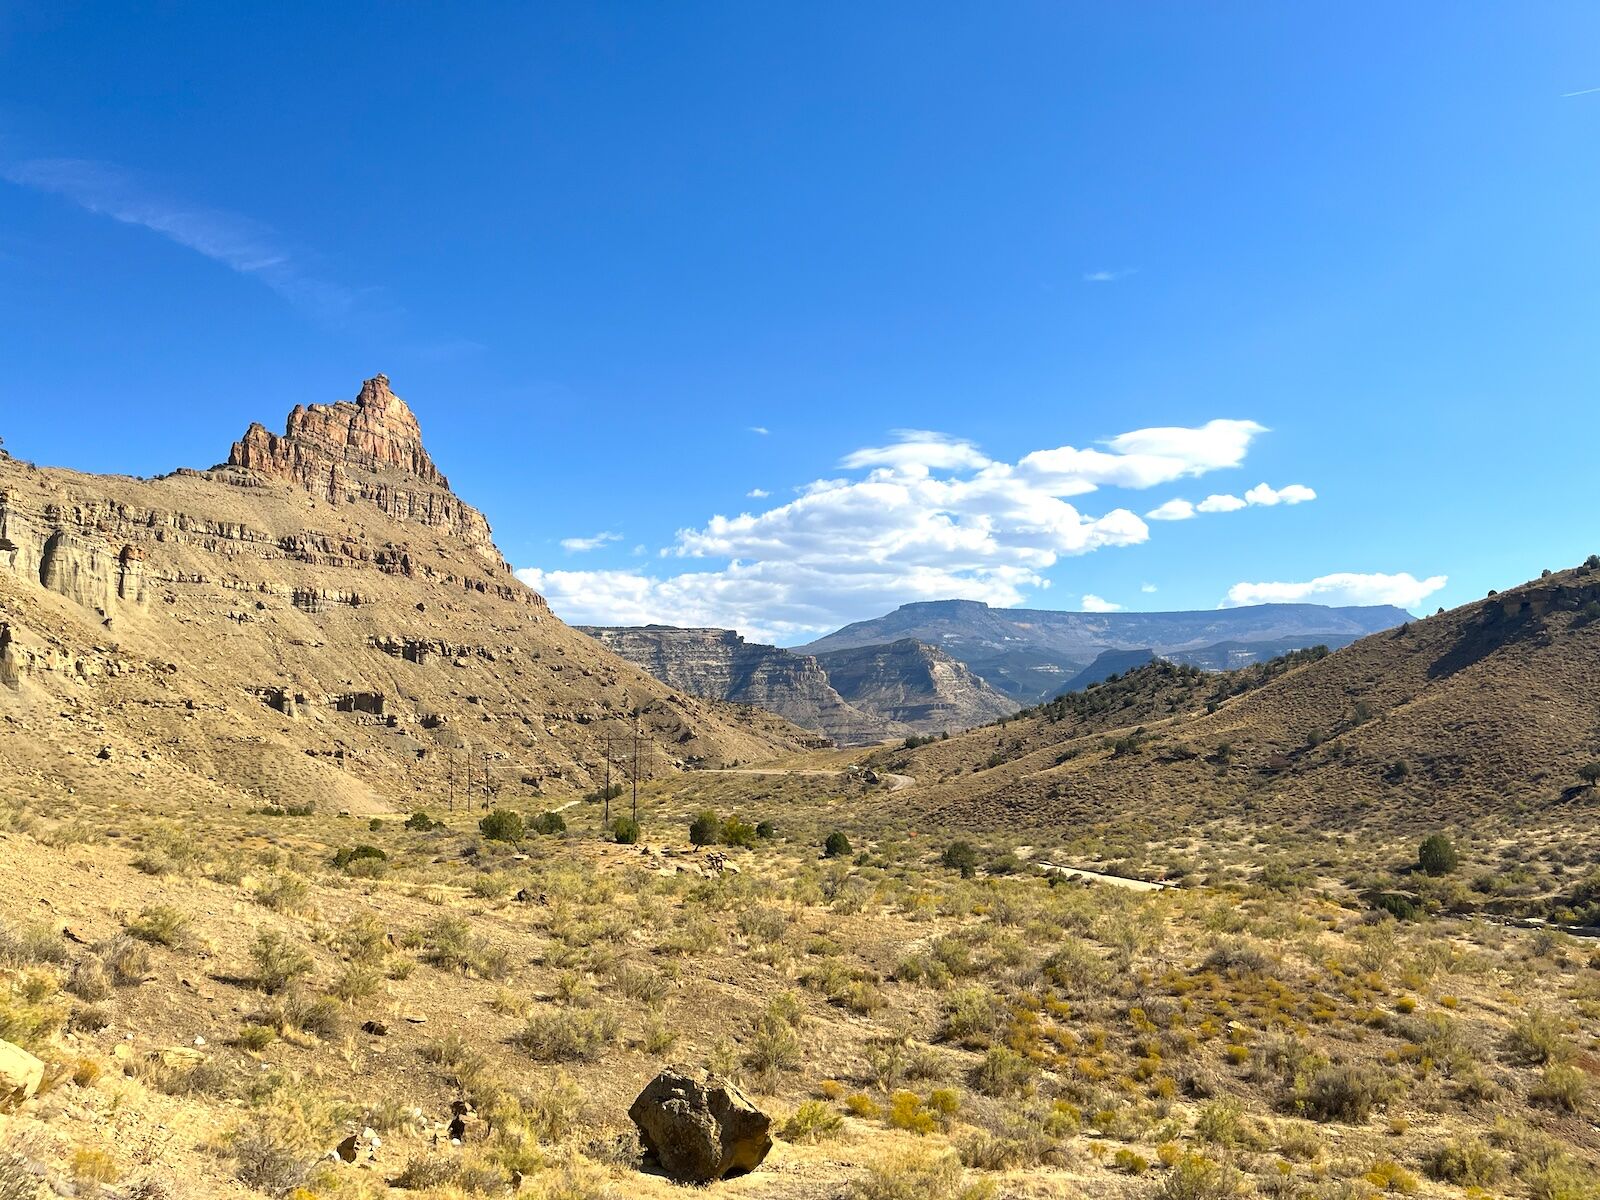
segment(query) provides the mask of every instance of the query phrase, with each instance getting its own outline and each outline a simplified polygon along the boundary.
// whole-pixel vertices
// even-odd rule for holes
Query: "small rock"
[[[370,1035],[382,1037],[387,1035],[389,1031],[387,1025],[380,1021],[374,1019],[364,1022],[361,1027],[363,1031]]]
[[[415,1024],[422,1024],[426,1023],[427,1019],[426,1015],[418,1013],[405,1014],[404,1019],[408,1022]]]

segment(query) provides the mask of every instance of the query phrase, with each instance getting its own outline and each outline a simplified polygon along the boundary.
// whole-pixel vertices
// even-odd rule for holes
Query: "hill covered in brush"
[[[1306,652],[1237,672],[1207,677],[1182,666],[1155,663],[983,729],[885,758],[928,784],[920,810],[957,824],[1038,828],[1128,814],[1162,827],[1243,810],[1270,821],[1349,829],[1374,821],[1389,826],[1433,826],[1491,812],[1549,822],[1593,806],[1593,792],[1579,775],[1600,753],[1600,562],[1591,562],[1425,620],[1411,621],[1330,654]]]

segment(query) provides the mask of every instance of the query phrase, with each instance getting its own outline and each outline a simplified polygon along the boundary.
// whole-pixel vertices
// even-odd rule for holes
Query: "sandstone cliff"
[[[0,455],[0,786],[21,795],[75,797],[78,803],[114,802],[129,789],[161,789],[208,801],[380,810],[401,805],[465,802],[469,770],[474,800],[525,801],[588,791],[605,775],[605,731],[631,728],[635,710],[660,767],[748,761],[798,746],[807,736],[770,714],[707,702],[667,687],[563,624],[506,569],[481,514],[455,497],[423,446],[415,418],[379,375],[353,403],[296,408],[282,437],[253,425],[222,467],[143,480],[48,469]]]
[[[721,629],[690,629],[662,626],[608,628],[580,626],[582,630],[617,654],[671,686],[694,695],[764,708],[803,728],[814,730],[841,745],[869,744],[906,733],[896,723],[844,701],[814,658],[769,645],[747,643],[736,631]]]
[[[1017,711],[1018,706],[978,677],[964,664],[938,648],[909,638],[886,644],[843,649],[815,656],[839,694],[856,706],[923,734],[956,732],[987,723]]]
[[[481,513],[457,499],[423,446],[419,424],[407,404],[391,391],[387,377],[381,374],[365,381],[355,401],[325,405],[295,406],[288,416],[284,435],[274,435],[258,422],[251,425],[218,472],[237,467],[269,479],[290,481],[332,503],[371,503],[393,519],[443,530],[495,565],[510,571],[492,541],[490,526]]]

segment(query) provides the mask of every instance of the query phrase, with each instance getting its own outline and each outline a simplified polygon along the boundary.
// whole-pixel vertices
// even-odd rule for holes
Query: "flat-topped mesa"
[[[380,374],[364,382],[357,399],[333,404],[296,405],[289,414],[284,435],[276,435],[259,423],[252,423],[242,439],[234,443],[225,467],[244,469],[265,477],[291,482],[335,504],[364,501],[376,504],[393,519],[445,529],[495,566],[510,570],[492,541],[490,527],[482,514],[456,497],[424,448],[419,423],[407,404],[390,389],[388,377]]]

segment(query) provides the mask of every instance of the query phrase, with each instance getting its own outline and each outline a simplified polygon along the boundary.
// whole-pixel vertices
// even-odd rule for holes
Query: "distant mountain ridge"
[[[865,745],[910,732],[891,721],[859,708],[840,695],[815,657],[769,645],[748,642],[734,630],[715,628],[685,628],[651,625],[639,627],[575,626],[613,652],[669,686],[699,697],[755,706],[777,714],[806,729],[814,730],[842,745]]]
[[[673,687],[704,698],[756,705],[845,745],[862,745],[909,735],[956,732],[1011,714],[1018,706],[941,649],[906,638],[890,644],[842,649],[822,658],[774,646],[747,642],[734,630],[650,625],[633,627],[579,626],[580,630],[626,660]]]
[[[1274,604],[1212,610],[1147,613],[1093,613],[1023,609],[995,609],[980,601],[950,600],[907,604],[880,618],[854,623],[795,650],[819,656],[846,649],[885,644],[910,638],[936,647],[963,663],[996,690],[1022,705],[1053,697],[1106,650],[1149,650],[1155,655],[1213,669],[1246,665],[1320,643],[1335,648],[1413,619],[1405,610],[1392,606],[1331,607],[1313,604]]]

